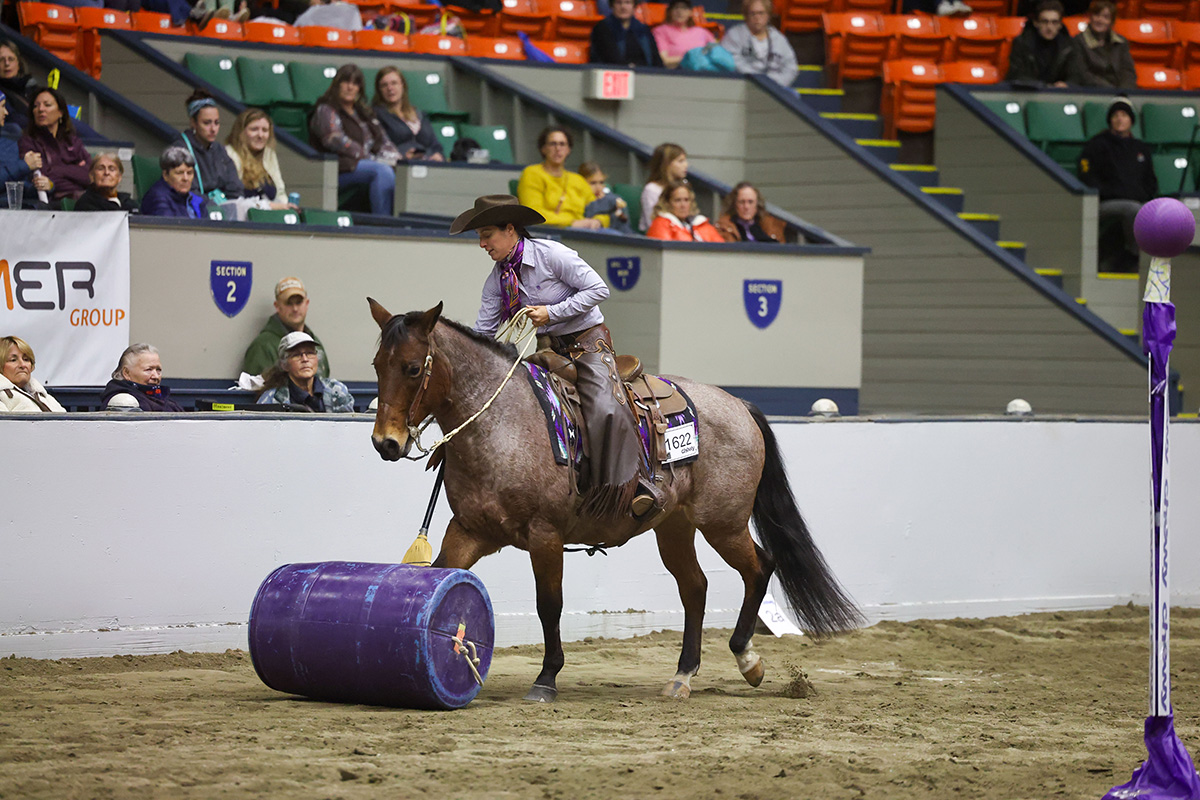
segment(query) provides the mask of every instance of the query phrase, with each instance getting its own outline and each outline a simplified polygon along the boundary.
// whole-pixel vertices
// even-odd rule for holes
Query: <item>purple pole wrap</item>
[[[1172,715],[1148,717],[1145,721],[1145,742],[1148,753],[1148,759],[1134,771],[1130,782],[1113,788],[1104,796],[1104,800],[1191,800],[1200,797],[1200,778],[1197,774],[1187,751],[1180,741],[1174,729]]]

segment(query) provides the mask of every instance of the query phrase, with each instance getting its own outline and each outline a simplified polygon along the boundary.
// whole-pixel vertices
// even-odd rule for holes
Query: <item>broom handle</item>
[[[439,466],[432,493],[419,535],[427,533],[442,486],[445,467],[444,459]]]

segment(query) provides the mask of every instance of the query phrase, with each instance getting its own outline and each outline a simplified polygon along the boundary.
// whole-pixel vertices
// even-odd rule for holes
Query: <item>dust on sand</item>
[[[471,706],[456,712],[409,711],[315,702],[274,692],[259,682],[246,653],[160,655],[52,661],[0,658],[0,798],[517,798],[942,798],[1096,798],[1128,776],[1146,755],[1141,736],[1147,704],[1147,610],[1121,606],[1105,611],[1040,614],[981,620],[886,622],[825,642],[758,635],[755,646],[767,661],[767,678],[758,690],[742,682],[726,644],[729,631],[705,631],[703,668],[686,703],[657,695],[675,670],[681,634],[666,631],[630,640],[593,640],[567,644],[558,703],[541,707],[520,700],[540,668],[540,647],[499,650],[484,688]],[[1178,733],[1193,754],[1200,748],[1196,720],[1200,715],[1200,610],[1178,609],[1172,617],[1174,694]]]

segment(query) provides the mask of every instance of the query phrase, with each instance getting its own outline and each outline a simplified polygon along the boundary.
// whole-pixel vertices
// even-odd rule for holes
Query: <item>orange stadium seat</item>
[[[467,55],[466,43],[461,38],[449,35],[433,34],[413,34],[409,38],[411,52],[441,55]]]
[[[259,43],[297,45],[302,43],[300,30],[294,26],[283,23],[278,23],[250,21],[244,24],[244,36],[246,41]]]
[[[839,13],[845,11],[844,0],[783,0],[781,5],[777,5],[777,10],[779,17],[779,29],[786,33],[803,33],[821,30],[822,24],[822,14],[827,13]]]
[[[1195,5],[1193,0],[1133,0],[1130,5],[1133,6],[1124,16],[1128,18],[1157,18],[1182,21],[1187,20]]]
[[[189,21],[188,28],[194,35],[210,38],[239,41],[244,40],[244,28],[242,24],[231,20],[219,19],[213,19],[202,29],[197,29],[193,22]]]
[[[1172,33],[1170,24],[1166,20],[1156,19],[1145,19],[1123,20],[1118,19],[1113,24],[1113,30],[1128,40],[1130,52],[1136,64],[1151,66],[1173,66],[1179,46],[1178,38]]]
[[[1137,87],[1145,89],[1173,89],[1177,90],[1182,88],[1182,75],[1178,70],[1170,68],[1137,64]]]
[[[986,61],[998,67],[1005,59],[1009,38],[996,28],[995,17],[973,15],[968,17],[957,17],[949,18],[943,23],[943,27],[949,26],[951,41],[949,59],[956,61]]]
[[[556,36],[560,39],[574,39],[589,40],[592,28],[600,21],[605,17],[597,13],[594,0],[558,0],[555,10],[556,22]]]
[[[658,2],[641,2],[636,5],[635,10],[635,18],[647,25],[653,27],[665,23],[667,9],[666,4]]]
[[[1089,18],[1085,15],[1072,16],[1064,17],[1062,21],[1064,27],[1069,35],[1073,37],[1077,35],[1087,27]]]
[[[557,40],[553,41],[539,40],[530,40],[538,49],[550,56],[558,63],[573,64],[588,64],[589,50],[589,43],[575,40]]]
[[[340,49],[355,49],[355,40],[354,33],[343,29],[320,26],[304,26],[299,29],[300,33],[301,43],[306,46]]]
[[[943,32],[939,18],[925,15],[892,15],[885,17],[885,23],[893,38],[892,46],[889,56],[889,60],[911,59],[940,61],[944,59],[949,48],[950,40],[948,32]]]
[[[1180,41],[1180,47],[1177,64],[1182,69],[1187,69],[1196,65],[1200,65],[1200,22],[1173,22],[1172,27]]]
[[[73,63],[75,58],[78,45],[79,32],[73,8],[46,3],[26,2],[17,2],[19,22],[22,34],[30,38],[40,46],[61,59]]]
[[[499,14],[488,9],[484,9],[476,11],[452,5],[446,5],[444,10],[458,18],[464,32],[469,36],[479,36],[494,37],[499,35],[499,26],[500,18]]]
[[[548,2],[543,3],[538,0],[502,0],[502,6],[499,16],[499,36],[516,36],[520,31],[533,38],[549,38],[552,34],[554,18],[551,12]]]
[[[1016,14],[1016,9],[1018,4],[1017,0],[975,0],[966,4],[971,7],[973,15],[1009,16]]]
[[[499,37],[495,38],[481,37],[472,37],[466,41],[467,55],[475,57],[481,57],[510,60],[525,60],[524,52],[519,37]]]
[[[898,9],[899,4],[890,0],[843,0],[842,4],[842,8],[846,13],[861,12],[874,12],[882,14],[891,14]]]
[[[696,26],[704,28],[710,31],[718,41],[724,36],[725,27],[720,22],[707,20],[705,9],[702,5],[696,4],[693,8],[693,19]]]
[[[80,32],[74,64],[94,77],[99,77],[102,69],[100,28],[132,30],[132,23],[128,12],[98,7],[80,7],[75,10]]]
[[[881,75],[883,62],[889,54],[892,36],[886,29],[883,15],[871,12],[848,12],[844,13],[825,13],[822,18],[826,47],[826,62],[829,70],[830,84],[833,88],[840,88],[845,80],[865,80]]]
[[[1200,91],[1200,65],[1196,65],[1189,68],[1183,75],[1182,83],[1184,89],[1191,91]]]
[[[361,17],[365,23],[369,22],[378,16],[390,14],[391,6],[390,0],[348,0],[358,8]]]
[[[131,12],[131,20],[133,31],[179,35],[188,33],[183,26],[173,26],[169,14],[146,11]]]
[[[443,12],[442,7],[434,4],[424,3],[419,0],[390,0],[390,13],[402,13],[407,15],[411,21],[411,32],[416,31],[425,26],[439,22]]]
[[[408,52],[410,48],[409,37],[403,34],[391,31],[365,29],[355,33],[355,45],[360,49],[393,52]]]
[[[983,84],[994,84],[1000,82],[1002,76],[995,64],[985,61],[953,61],[940,64],[944,79],[948,83]]]
[[[894,139],[898,131],[913,133],[924,133],[933,130],[936,107],[936,86],[944,81],[941,70],[937,62],[907,59],[884,62],[883,69],[883,90],[880,113],[884,117],[885,137]]]

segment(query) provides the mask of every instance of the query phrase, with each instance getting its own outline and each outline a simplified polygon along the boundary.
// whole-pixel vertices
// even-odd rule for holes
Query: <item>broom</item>
[[[432,561],[432,549],[427,537],[427,533],[441,489],[445,467],[445,463],[443,460],[439,467],[432,493],[422,526],[416,538],[403,557],[403,564],[419,566],[430,566]]]

